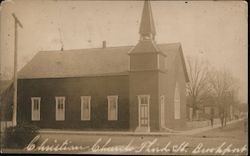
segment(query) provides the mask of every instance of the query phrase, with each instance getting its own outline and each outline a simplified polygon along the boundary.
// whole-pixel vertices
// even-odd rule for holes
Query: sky
[[[1,4],[0,29],[0,65],[1,73],[4,78],[11,78],[13,71],[14,41],[14,21],[11,15],[13,11],[22,23],[24,29],[18,28],[18,71],[31,60],[37,52],[51,50],[60,50],[63,42],[64,50],[71,49],[98,48],[102,46],[102,41],[106,40],[108,46],[136,45],[139,39],[139,26],[143,5],[143,1],[99,1],[57,0],[7,0]],[[181,42],[185,58],[189,56],[198,57],[209,61],[211,66],[217,69],[226,69],[232,72],[235,77],[239,79],[240,83],[240,97],[243,102],[247,102],[248,80],[247,66],[248,62],[248,43],[247,28],[248,24],[247,7],[247,3],[243,1],[188,1],[186,4],[185,1],[151,1],[151,5],[156,29],[156,43],[166,43]]]

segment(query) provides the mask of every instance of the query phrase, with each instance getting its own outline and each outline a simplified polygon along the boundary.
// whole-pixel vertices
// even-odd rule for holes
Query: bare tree
[[[187,91],[189,102],[190,103],[192,108],[193,108],[193,117],[196,113],[196,112],[204,101],[209,97],[210,91],[209,85],[208,85],[210,74],[208,63],[204,60],[192,57],[188,57],[187,60],[187,67],[190,81],[189,82],[187,85]]]
[[[229,106],[231,105],[234,100],[238,90],[237,82],[236,80],[229,71],[225,70],[223,71],[215,70],[210,76],[209,84],[211,89],[212,89],[212,95],[215,97],[217,105],[219,109],[219,113],[222,127],[225,127],[226,125],[226,118],[227,120]]]

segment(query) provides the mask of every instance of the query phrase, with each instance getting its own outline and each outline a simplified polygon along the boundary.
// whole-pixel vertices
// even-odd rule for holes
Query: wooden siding
[[[42,128],[83,129],[96,130],[113,129],[111,130],[128,129],[129,127],[129,101],[128,97],[129,91],[128,86],[128,76],[108,76],[77,78],[65,78],[43,79],[34,79],[18,80],[18,123],[25,122],[37,125]],[[107,96],[110,95],[118,95],[118,121],[108,121],[108,105]],[[81,121],[81,100],[80,96],[91,96],[91,117],[90,121]],[[55,96],[65,96],[65,121],[56,121],[55,118]],[[31,121],[31,97],[41,97],[41,121]]]
[[[175,60],[175,67],[170,70],[168,70],[167,75],[166,83],[167,89],[166,109],[165,107],[166,114],[166,127],[171,128],[176,128],[185,127],[186,115],[186,84],[183,66],[181,64],[181,58],[179,54],[174,58]],[[180,119],[175,119],[174,116],[174,100],[175,86],[178,81],[179,86],[180,96]]]
[[[150,95],[150,101],[149,106],[150,110],[150,130],[153,131],[158,131],[159,120],[158,116],[159,112],[158,107],[158,71],[148,71],[146,72],[131,72],[130,75],[130,88],[129,86],[130,92],[130,128],[132,131],[135,130],[138,125],[138,95]]]

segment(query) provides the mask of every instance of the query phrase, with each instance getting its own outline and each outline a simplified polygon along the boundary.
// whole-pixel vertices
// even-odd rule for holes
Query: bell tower
[[[153,19],[151,7],[150,2],[147,0],[144,3],[144,5],[142,15],[140,27],[139,34],[140,32],[140,38],[141,36],[140,40],[146,40],[150,39],[154,40],[156,33]]]
[[[145,0],[144,3],[141,20],[139,32],[140,36],[139,42],[137,44],[131,51],[129,54],[130,56],[130,71],[149,70],[164,70],[164,65],[163,67],[165,54],[160,51],[155,41],[155,37],[156,33],[153,17],[150,2],[149,0]]]
[[[156,33],[150,2],[149,0],[145,0],[141,18],[141,21],[139,30],[140,38],[136,46],[129,52],[130,60],[130,74],[129,78],[130,96],[130,124],[131,130],[144,131],[159,130],[159,117],[155,114],[159,114],[159,81],[160,73],[165,70],[165,59],[166,55],[159,49],[155,41],[155,37]]]

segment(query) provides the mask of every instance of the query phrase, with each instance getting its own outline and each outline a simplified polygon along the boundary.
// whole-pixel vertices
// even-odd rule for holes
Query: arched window
[[[180,99],[179,86],[177,81],[175,88],[174,103],[174,118],[176,119],[180,119]]]

